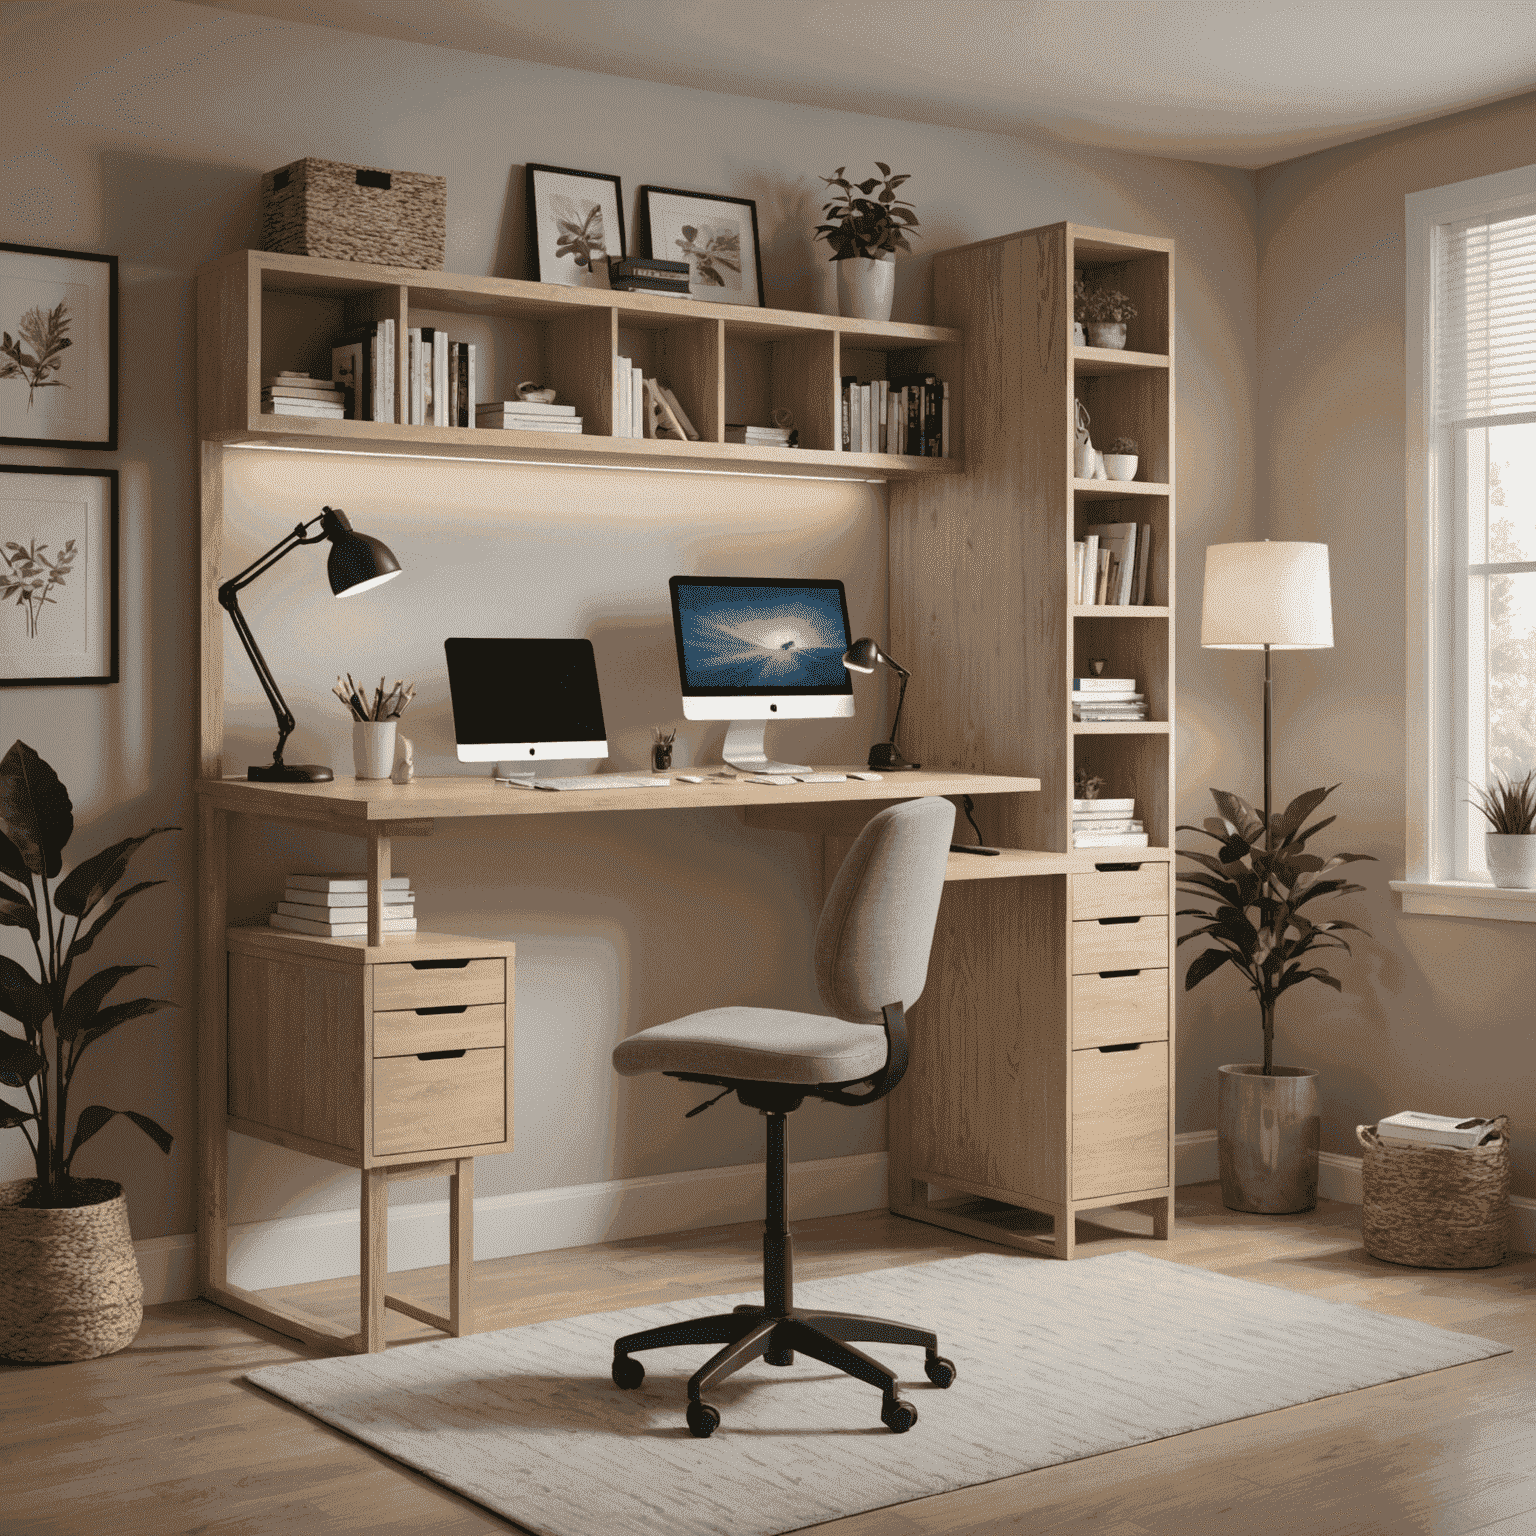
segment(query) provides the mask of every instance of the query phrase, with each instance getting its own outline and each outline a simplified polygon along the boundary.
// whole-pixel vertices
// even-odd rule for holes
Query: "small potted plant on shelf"
[[[1103,457],[1106,473],[1109,479],[1119,481],[1130,481],[1135,479],[1139,461],[1139,447],[1136,439],[1126,436],[1122,436],[1115,439],[1104,452]]]
[[[71,1164],[83,1145],[120,1113],[168,1152],[173,1138],[154,1119],[95,1103],[78,1112],[71,1137],[67,1112],[73,1080],[86,1049],[119,1027],[171,1005],[149,997],[107,1003],[107,994],[142,965],[112,965],[76,981],[73,970],[128,901],[163,881],[143,881],[113,895],[138,847],[170,826],[122,840],[62,873],[62,853],[74,830],[72,803],[52,767],[19,740],[0,761],[0,924],[23,930],[36,956],[36,976],[14,959],[0,953],[0,1084],[25,1095],[25,1106],[0,1098],[0,1129],[19,1128],[27,1139],[35,1162],[36,1178],[0,1183],[0,1357],[37,1362],[88,1359],[120,1350],[135,1338],[142,1318],[142,1291],[121,1184],[106,1179],[74,1177]]]
[[[1510,889],[1536,889],[1536,769],[1531,770],[1519,781],[1510,780],[1495,768],[1493,785],[1487,790],[1471,785],[1475,804],[1489,823],[1485,836],[1487,865],[1494,887]]]
[[[831,261],[837,266],[839,313],[847,318],[889,320],[894,287],[895,251],[911,251],[907,235],[920,224],[911,205],[897,196],[897,190],[910,176],[896,175],[886,163],[875,162],[880,175],[855,184],[848,181],[841,166],[831,176],[820,178],[836,192],[821,212],[829,222],[818,225],[814,234],[832,247]]]
[[[1123,349],[1126,345],[1126,322],[1137,317],[1137,308],[1128,296],[1114,289],[1090,289],[1082,278],[1074,282],[1074,319],[1086,326],[1088,345],[1111,349]]]
[[[1259,1002],[1264,1062],[1223,1065],[1218,1078],[1218,1152],[1224,1204],[1238,1211],[1281,1213],[1309,1210],[1316,1202],[1319,1119],[1316,1071],[1273,1064],[1275,1016],[1279,996],[1310,978],[1341,992],[1341,982],[1321,966],[1308,963],[1321,948],[1351,949],[1342,931],[1368,931],[1347,920],[1316,918],[1314,904],[1364,890],[1338,873],[1343,865],[1373,857],[1342,852],[1326,858],[1306,851],[1306,842],[1336,818],[1303,824],[1337,785],[1309,790],[1272,817],[1267,830],[1262,815],[1237,795],[1212,789],[1219,814],[1199,827],[1179,826],[1215,840],[1216,853],[1179,849],[1179,856],[1201,867],[1181,874],[1179,892],[1204,904],[1177,913],[1201,919],[1201,924],[1178,938],[1178,945],[1203,936],[1216,942],[1192,960],[1185,977],[1186,992],[1229,963],[1241,974]]]

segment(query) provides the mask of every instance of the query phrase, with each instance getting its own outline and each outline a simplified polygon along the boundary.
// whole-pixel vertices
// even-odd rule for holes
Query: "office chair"
[[[880,811],[860,833],[831,886],[818,923],[814,953],[818,991],[831,1016],[740,1006],[708,1010],[641,1031],[614,1049],[613,1066],[624,1076],[656,1071],[683,1081],[718,1085],[767,1117],[763,1304],[627,1335],[615,1341],[612,1379],[623,1390],[639,1388],[646,1373],[635,1352],[684,1344],[723,1345],[688,1381],[687,1424],[694,1437],[709,1438],[721,1417],[702,1395],[759,1356],[775,1366],[789,1366],[798,1351],[881,1389],[881,1421],[895,1433],[905,1433],[918,1420],[915,1406],[897,1396],[896,1374],[853,1346],[858,1342],[920,1346],[925,1350],[925,1373],[934,1385],[947,1388],[957,1376],[953,1362],[939,1356],[934,1332],[882,1319],[794,1307],[791,1232],[786,1222],[786,1119],[808,1096],[851,1107],[882,1099],[899,1084],[908,1062],[904,1012],[923,989],[955,816],[950,802],[930,796]]]

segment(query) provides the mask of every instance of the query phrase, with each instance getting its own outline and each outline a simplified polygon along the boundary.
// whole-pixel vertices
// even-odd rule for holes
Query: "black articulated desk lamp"
[[[868,764],[870,769],[883,771],[916,770],[921,765],[905,760],[896,745],[896,734],[907,687],[911,674],[893,659],[881,652],[873,638],[864,637],[854,641],[842,658],[845,669],[866,674],[873,673],[877,664],[884,664],[897,673],[901,681],[897,708],[888,741],[874,744],[870,749]]]
[[[334,596],[351,596],[381,584],[402,572],[397,559],[382,542],[354,531],[344,511],[325,507],[317,518],[301,524],[259,559],[218,588],[218,602],[229,614],[276,717],[279,734],[271,765],[249,767],[248,780],[289,783],[330,781],[333,777],[332,769],[321,765],[286,765],[283,760],[283,747],[297,724],[239,606],[236,595],[297,546],[329,541],[328,576]],[[319,531],[309,536],[318,523]]]

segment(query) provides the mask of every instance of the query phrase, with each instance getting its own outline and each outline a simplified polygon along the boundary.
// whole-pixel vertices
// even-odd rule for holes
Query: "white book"
[[[1074,847],[1145,847],[1149,845],[1147,832],[1096,832],[1074,833]]]
[[[509,415],[502,417],[480,415],[477,426],[486,430],[500,429],[580,434],[584,431],[581,418],[560,418],[516,417]]]
[[[1114,691],[1134,689],[1137,681],[1134,677],[1127,678],[1099,676],[1074,677],[1074,690],[1085,693],[1099,691]]]
[[[368,892],[368,882],[365,874],[313,874],[308,872],[287,875],[287,886],[293,889],[332,892]],[[390,877],[381,883],[384,890],[409,890],[409,877],[404,875]]]
[[[630,422],[630,436],[637,439],[645,436],[644,426],[645,406],[644,381],[643,370],[639,367],[631,367],[630,402],[631,407]]]
[[[877,451],[888,452],[888,428],[889,384],[887,380],[878,380],[874,385],[876,396],[873,409],[877,422]]]
[[[260,409],[262,414],[300,416],[329,419],[346,419],[344,406],[314,402],[283,399],[263,402]]]
[[[284,891],[283,901],[325,909],[366,907],[368,900],[367,891],[350,891],[330,892],[310,890],[291,886]],[[414,893],[408,889],[389,889],[384,893],[386,905],[414,902]]]
[[[477,345],[469,342],[466,347],[465,425],[470,428],[477,427]]]
[[[1117,581],[1101,601],[1109,605],[1121,605],[1129,600],[1130,580],[1133,570],[1136,523],[1113,523],[1088,526],[1087,533],[1098,536],[1101,550],[1108,550],[1116,561]]]
[[[434,335],[432,359],[433,373],[433,409],[432,424],[445,427],[451,424],[449,416],[450,393],[448,383],[448,373],[451,351],[451,344],[445,332],[437,330]]]
[[[1478,1117],[1459,1117],[1434,1115],[1422,1112],[1401,1112],[1378,1121],[1376,1129],[1383,1140],[1466,1149],[1474,1147],[1498,1134],[1496,1126],[1491,1120]]]
[[[366,922],[366,907],[316,906],[304,903],[282,901],[276,904],[276,913],[285,916],[329,924]],[[386,921],[414,918],[414,903],[387,903],[382,910]]]
[[[667,384],[659,382],[658,387],[689,440],[695,441],[699,440],[699,433],[680,404],[675,394]]]
[[[1119,820],[1099,819],[1090,819],[1083,821],[1074,819],[1073,828],[1074,834],[1087,832],[1100,833],[1143,832],[1145,827],[1141,821],[1129,818]]]
[[[860,384],[860,405],[862,428],[862,439],[865,452],[877,452],[877,443],[874,433],[873,403],[872,386],[868,384]]]
[[[396,323],[392,318],[381,322],[384,329],[383,347],[383,362],[385,406],[384,420],[393,423],[397,421],[397,380],[398,374],[396,340]]]
[[[510,400],[480,402],[476,407],[477,414],[506,412],[530,416],[574,416],[576,408],[573,404],[554,402],[542,402],[514,399]]]
[[[1086,812],[1110,813],[1115,812],[1130,813],[1134,810],[1135,798],[1097,799],[1075,799],[1071,802],[1074,814]]]
[[[632,366],[629,359],[621,355],[616,355],[614,373],[614,416],[612,436],[622,438],[628,437],[632,411],[629,401],[629,393],[632,376]]]
[[[1090,530],[1085,536],[1085,548],[1083,574],[1077,598],[1078,605],[1092,605],[1095,600],[1094,595],[1098,566],[1098,536]]]
[[[269,918],[269,925],[275,928],[313,936],[334,938],[353,937],[366,937],[369,928],[366,919],[358,922],[330,923],[289,916],[274,912]],[[415,918],[388,920],[382,926],[385,933],[403,933],[416,931],[417,925]]]

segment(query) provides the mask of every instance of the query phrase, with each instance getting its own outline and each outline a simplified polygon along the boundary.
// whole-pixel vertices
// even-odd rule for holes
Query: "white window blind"
[[[1436,229],[1434,314],[1434,384],[1436,425],[1473,424],[1536,409],[1536,208],[1531,206],[1439,225]]]

